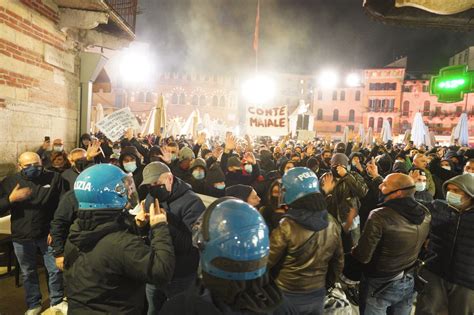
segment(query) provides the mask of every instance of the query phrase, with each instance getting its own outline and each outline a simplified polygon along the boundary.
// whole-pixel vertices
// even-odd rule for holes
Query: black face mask
[[[87,168],[95,164],[93,161],[90,161],[85,158],[81,158],[83,159],[76,160],[74,163],[74,165],[76,169],[79,173],[86,169]]]
[[[21,174],[27,178],[31,180],[40,176],[43,172],[43,167],[39,165],[32,165],[28,167],[21,170]]]
[[[342,177],[338,174],[337,169],[336,167],[331,167],[331,173],[332,173],[334,177],[338,178]]]
[[[380,198],[379,202],[381,200],[382,202],[385,201],[386,197],[388,197],[390,195],[399,191],[414,189],[416,187],[414,186],[408,186],[408,187],[397,189],[386,194],[382,194],[384,193],[380,192]]]
[[[149,191],[150,195],[155,198],[157,198],[160,202],[163,201],[167,201],[170,195],[170,192],[167,190],[165,185],[163,183],[162,185],[152,186],[150,186]]]
[[[324,158],[325,163],[328,165],[330,164],[331,160],[331,158]]]

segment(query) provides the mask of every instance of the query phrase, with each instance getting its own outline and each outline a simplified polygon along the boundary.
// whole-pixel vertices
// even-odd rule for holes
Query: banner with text
[[[246,128],[247,134],[257,136],[282,136],[288,134],[288,111],[287,106],[270,107],[248,106],[246,110]]]
[[[119,140],[123,136],[125,131],[130,128],[138,129],[139,127],[137,120],[131,112],[130,108],[126,107],[111,114],[107,116],[96,124],[96,126],[100,131],[104,133],[106,137],[115,142]]]

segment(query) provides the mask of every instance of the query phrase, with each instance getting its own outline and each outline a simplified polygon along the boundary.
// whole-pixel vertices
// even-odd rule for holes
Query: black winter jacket
[[[143,239],[129,231],[127,224],[116,214],[116,220],[108,218],[97,223],[94,218],[78,218],[72,226],[65,249],[65,280],[69,283],[68,290],[68,314],[141,314],[144,307],[145,284],[150,283],[163,285],[169,282],[174,269],[174,254],[168,229],[166,223],[160,223],[151,229],[151,246],[146,245]],[[81,217],[83,211],[77,215]]]
[[[62,179],[63,177],[64,183],[65,191],[73,190],[75,181],[79,174],[76,170],[71,167],[63,172],[61,175]]]
[[[0,216],[10,210],[11,214],[11,222],[12,236],[13,240],[30,240],[39,239],[47,236],[50,228],[50,223],[59,202],[60,197],[64,190],[64,184],[60,173],[44,170],[42,174],[37,178],[30,180],[18,173],[6,177],[0,184]],[[22,202],[12,203],[9,202],[9,195],[18,183],[21,188],[28,187],[32,189],[32,193],[30,197]]]
[[[78,209],[78,203],[73,190],[71,190],[64,194],[59,203],[58,207],[55,211],[53,220],[51,222],[50,232],[52,239],[52,243],[53,251],[55,256],[62,256],[64,251],[64,247],[69,231],[70,227],[73,223],[76,218]]]
[[[449,205],[443,200],[434,200],[428,207],[432,214],[431,229],[429,246],[429,250],[437,254],[436,258],[427,264],[427,268],[431,271],[449,282],[463,286],[468,288],[474,291],[474,206],[462,212],[461,212]]]

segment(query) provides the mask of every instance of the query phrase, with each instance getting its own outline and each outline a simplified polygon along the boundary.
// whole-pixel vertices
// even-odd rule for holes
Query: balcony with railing
[[[130,27],[133,32],[135,32],[136,20],[137,8],[137,4],[138,0],[104,0],[118,16],[119,15],[126,24]]]

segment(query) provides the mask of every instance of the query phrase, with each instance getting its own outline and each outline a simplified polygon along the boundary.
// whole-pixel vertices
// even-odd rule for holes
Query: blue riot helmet
[[[127,208],[132,208],[138,204],[138,194],[131,174],[127,174],[118,167],[110,164],[97,164],[86,169],[78,175],[74,185],[74,193],[79,204],[79,210],[114,209],[121,210]]]
[[[284,203],[288,205],[301,198],[314,193],[319,193],[320,191],[318,178],[314,172],[308,168],[304,167],[296,167],[289,170],[282,178],[282,189],[283,199]]]
[[[201,217],[194,229],[195,234],[193,238],[195,244],[201,251],[200,259],[203,272],[218,278],[229,280],[251,280],[261,277],[266,273],[269,250],[269,234],[268,229],[263,218],[257,210],[247,203],[232,197],[224,197],[217,200],[208,207]]]

